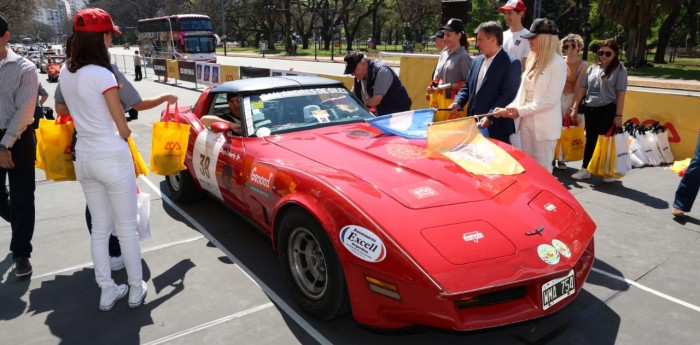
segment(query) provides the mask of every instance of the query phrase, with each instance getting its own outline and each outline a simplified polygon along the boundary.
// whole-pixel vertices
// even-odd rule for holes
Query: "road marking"
[[[233,314],[196,326],[186,330],[181,331],[159,339],[143,344],[145,345],[155,345],[164,343],[169,341],[213,326],[238,318],[272,307],[274,304],[270,302],[264,304]]]
[[[145,176],[141,178],[157,195],[177,212],[187,220],[202,234],[231,260],[253,283],[260,287],[265,294],[269,297],[271,301],[287,315],[291,318],[306,332],[320,344],[333,344],[319,332],[294,310],[273,290],[260,279],[215,238],[199,223],[186,213],[181,208],[165,195],[161,193],[159,188]],[[210,324],[208,323],[196,330],[199,330],[216,325],[217,323]]]
[[[628,284],[634,286],[652,294],[672,302],[688,308],[698,312],[700,312],[700,307],[676,298],[663,293],[640,284],[634,281],[613,274],[596,268],[592,268],[592,271],[620,281],[626,282]]]
[[[141,250],[145,253],[156,251],[162,249],[196,241],[205,237],[200,235],[195,237],[190,238],[178,241],[171,242]],[[92,262],[88,263],[85,263],[55,271],[50,272],[43,274],[31,277],[31,280],[42,278],[44,277],[56,275],[78,270],[89,267],[93,267],[93,263]]]

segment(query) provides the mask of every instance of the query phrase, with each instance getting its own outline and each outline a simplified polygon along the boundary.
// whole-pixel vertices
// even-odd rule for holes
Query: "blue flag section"
[[[424,109],[388,114],[367,120],[368,123],[384,132],[396,135],[404,138],[413,139],[426,139],[428,124],[433,122],[435,111],[433,108]]]

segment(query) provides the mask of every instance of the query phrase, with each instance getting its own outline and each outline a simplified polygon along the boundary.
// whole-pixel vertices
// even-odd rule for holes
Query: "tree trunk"
[[[686,52],[690,55],[693,51],[695,47],[697,41],[698,25],[698,21],[696,15],[689,15],[687,25],[689,36],[686,43]],[[688,0],[688,12],[692,14],[699,12],[700,6],[700,0]]]
[[[680,13],[681,9],[681,3],[677,2],[669,13],[667,17],[662,24],[659,29],[658,37],[658,41],[654,58],[653,63],[667,63],[664,59],[666,51],[670,41],[670,37],[674,28],[676,24],[675,22]]]
[[[627,44],[625,48],[626,60],[626,65],[631,66],[635,65],[636,57],[633,55],[635,54],[638,41],[638,32],[636,28],[630,27],[627,40],[626,39]]]

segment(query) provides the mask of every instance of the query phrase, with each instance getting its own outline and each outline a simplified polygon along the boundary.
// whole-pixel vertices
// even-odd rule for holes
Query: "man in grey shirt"
[[[0,88],[0,209],[9,219],[12,231],[10,250],[13,254],[15,274],[18,278],[32,274],[32,267],[29,260],[32,250],[31,240],[34,232],[35,212],[34,196],[35,188],[35,152],[34,133],[29,127],[34,120],[34,113],[37,102],[38,86],[38,78],[36,66],[28,60],[14,53],[8,46],[10,38],[9,26],[4,17],[0,16],[0,80],[3,84]],[[9,176],[10,203],[7,207],[7,193],[5,187],[6,176]]]

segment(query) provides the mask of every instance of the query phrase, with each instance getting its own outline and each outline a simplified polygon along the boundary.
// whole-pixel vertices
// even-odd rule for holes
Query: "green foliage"
[[[597,52],[603,42],[602,40],[594,39],[590,41],[589,47],[589,51],[595,53]]]
[[[466,31],[468,36],[473,36],[473,32],[478,26],[480,24],[484,22],[491,21],[503,22],[502,17],[500,16],[496,6],[497,3],[491,0],[472,0],[472,19],[466,26]]]

